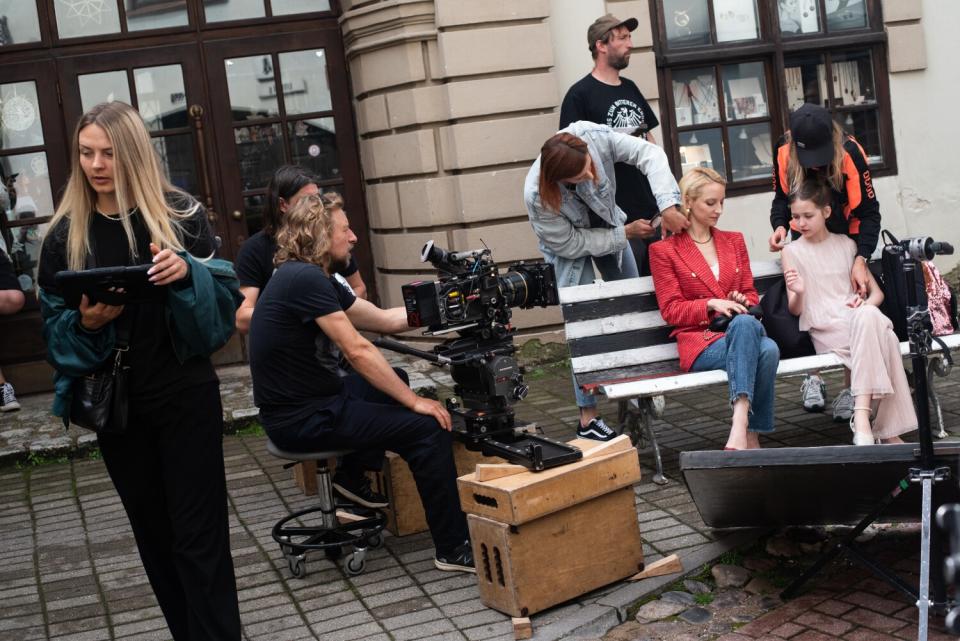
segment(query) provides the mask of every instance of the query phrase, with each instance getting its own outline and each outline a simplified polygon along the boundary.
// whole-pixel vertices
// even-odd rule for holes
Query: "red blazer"
[[[724,334],[709,331],[707,327],[715,313],[707,311],[707,301],[712,298],[726,298],[729,292],[736,290],[747,296],[750,306],[759,303],[759,297],[754,286],[747,250],[742,234],[714,229],[713,233],[719,262],[719,279],[715,279],[709,266],[693,240],[684,232],[651,245],[649,249],[650,266],[661,314],[667,324],[674,327],[671,336],[677,339],[681,370],[688,371],[701,352]]]

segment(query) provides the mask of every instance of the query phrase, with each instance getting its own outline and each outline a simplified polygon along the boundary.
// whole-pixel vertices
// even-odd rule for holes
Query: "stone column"
[[[345,0],[341,22],[357,115],[360,146],[379,295],[383,306],[401,305],[400,284],[436,275],[418,261],[422,244],[429,239],[448,249],[463,250],[488,245],[501,266],[515,260],[541,258],[522,202],[522,182],[543,141],[556,131],[559,97],[552,72],[553,60],[548,24],[549,0]],[[561,319],[558,308],[514,313],[520,328],[556,329]]]

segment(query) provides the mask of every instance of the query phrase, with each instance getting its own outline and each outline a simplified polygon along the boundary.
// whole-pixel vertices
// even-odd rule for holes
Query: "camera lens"
[[[500,276],[499,281],[501,293],[508,307],[524,307],[530,297],[530,285],[526,274],[514,271],[510,271],[504,275]]]

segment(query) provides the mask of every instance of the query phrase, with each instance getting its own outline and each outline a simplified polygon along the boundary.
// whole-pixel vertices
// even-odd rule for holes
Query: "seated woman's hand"
[[[708,312],[709,310],[728,317],[735,314],[747,313],[747,308],[739,302],[727,299],[710,299],[707,303]]]
[[[796,294],[803,294],[805,288],[803,279],[797,270],[792,268],[784,271],[785,284],[788,290]]]
[[[733,290],[727,294],[727,299],[741,304],[742,305],[746,306],[749,302],[746,296],[742,293],[736,290]]]
[[[92,332],[98,330],[119,316],[122,312],[124,307],[102,303],[91,304],[86,294],[83,294],[78,308],[81,315],[80,322],[81,326],[85,329]]]
[[[156,285],[167,285],[185,278],[189,272],[189,267],[185,260],[168,248],[160,250],[158,246],[151,242],[150,249],[153,254],[153,260],[154,266],[147,272],[150,276],[149,280]]]

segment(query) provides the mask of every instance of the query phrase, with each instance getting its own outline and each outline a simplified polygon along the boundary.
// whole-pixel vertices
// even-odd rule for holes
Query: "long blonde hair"
[[[703,188],[708,184],[713,183],[725,186],[727,182],[720,174],[711,168],[701,167],[694,167],[686,172],[678,183],[681,191],[681,201],[683,204],[683,214],[689,218],[690,214],[690,209],[688,201],[692,201],[699,198]]]
[[[319,195],[310,195],[301,198],[281,219],[276,234],[277,249],[274,258],[274,265],[278,267],[283,263],[289,261],[298,261],[318,265],[326,271],[330,261],[329,252],[333,230],[333,207],[325,207],[323,198]]]
[[[828,171],[827,182],[835,191],[842,191],[844,186],[843,163],[845,151],[843,147],[846,138],[846,134],[839,124],[833,122],[832,134],[833,156]],[[807,178],[805,168],[800,164],[797,152],[797,147],[788,128],[785,135],[786,142],[789,146],[789,159],[787,170],[789,193],[798,190]]]
[[[80,164],[79,135],[84,128],[94,124],[103,129],[112,145],[115,194],[121,215],[120,219],[127,237],[131,260],[146,260],[150,257],[139,257],[133,228],[129,216],[124,215],[135,208],[139,209],[152,242],[162,248],[183,251],[183,231],[180,221],[196,213],[199,204],[168,181],[141,116],[133,107],[121,102],[97,104],[80,118],[73,134],[72,145],[71,172],[61,201],[50,223],[51,230],[64,218],[69,220],[67,240],[67,264],[70,269],[83,269],[91,249],[89,234],[90,221],[97,204],[97,195],[87,179]],[[165,194],[171,192],[183,194],[183,202],[191,204],[187,209],[179,209],[168,203]]]

